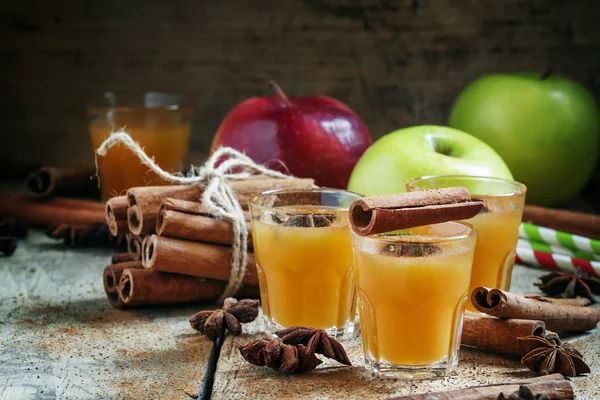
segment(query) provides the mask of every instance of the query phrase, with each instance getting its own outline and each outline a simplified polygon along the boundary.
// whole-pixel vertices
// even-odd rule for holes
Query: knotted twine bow
[[[293,177],[267,168],[258,164],[242,153],[229,147],[224,147],[217,149],[202,167],[192,166],[186,177],[181,174],[172,174],[165,171],[157,165],[153,158],[148,156],[140,145],[131,138],[125,131],[121,130],[111,134],[96,151],[97,155],[105,156],[108,149],[116,145],[121,144],[128,148],[140,159],[141,163],[145,165],[164,180],[175,184],[190,185],[197,184],[205,187],[200,200],[213,217],[226,220],[232,223],[234,235],[230,279],[221,298],[223,299],[234,295],[240,287],[244,278],[247,260],[247,246],[248,234],[243,211],[228,181],[247,179],[253,175],[260,174],[277,178],[293,178]],[[218,166],[218,161],[224,157],[229,157]],[[96,170],[98,173],[97,157],[96,155]]]

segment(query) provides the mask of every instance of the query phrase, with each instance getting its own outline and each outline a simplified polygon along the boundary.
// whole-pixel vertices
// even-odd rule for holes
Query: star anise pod
[[[545,293],[551,296],[559,296],[566,298],[574,298],[578,296],[588,298],[592,303],[596,303],[593,294],[600,294],[600,279],[586,274],[578,273],[568,273],[557,271],[543,276],[539,279],[543,282],[534,284]]]
[[[502,393],[498,394],[497,400],[549,400],[548,396],[544,394],[539,394],[535,395],[528,386],[524,385],[519,386],[519,390],[511,394],[507,397]]]
[[[189,319],[192,328],[214,339],[223,336],[228,333],[238,336],[242,331],[242,323],[252,322],[258,315],[258,310],[260,302],[257,300],[244,299],[239,301],[233,297],[225,299],[223,308],[215,310],[204,310],[197,313]]]
[[[587,373],[590,373],[590,369],[583,359],[581,353],[577,350],[571,347],[568,343],[552,342],[538,336],[518,337],[519,344],[524,355],[520,362],[533,371],[537,372],[541,375],[548,375],[554,373],[560,373],[565,376],[574,376]]]
[[[287,374],[294,373],[303,373],[314,369],[323,362],[319,359],[302,344],[295,345],[285,344],[281,339],[276,338],[271,340],[266,339],[262,339],[254,341],[245,346],[240,346],[239,349],[241,354],[244,359],[254,365],[268,367],[278,372]]]
[[[282,339],[283,343],[294,345],[301,344],[306,346],[311,353],[318,353],[346,365],[352,365],[342,345],[324,331],[316,328],[300,326],[292,326],[292,327],[275,332],[275,334]]]

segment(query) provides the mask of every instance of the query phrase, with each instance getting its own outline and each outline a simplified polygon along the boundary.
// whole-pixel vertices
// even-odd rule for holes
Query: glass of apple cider
[[[88,107],[89,134],[93,151],[95,151],[112,132],[123,129],[137,142],[141,145],[148,156],[152,157],[160,167],[170,172],[180,172],[188,150],[193,107],[179,95],[157,92],[135,93],[120,93],[106,92],[101,104]],[[104,200],[117,195],[123,195],[130,187],[167,184],[140,162],[136,155],[130,150],[122,146],[117,146],[109,149],[106,156],[98,157],[98,166],[102,196]]]
[[[253,197],[250,201],[253,243],[258,272],[262,306],[266,325],[266,331],[270,332],[296,325],[309,326],[326,330],[329,334],[337,336],[353,330],[355,310],[354,292],[353,255],[350,235],[348,210],[351,202],[362,196],[344,190],[316,188],[312,189],[293,189],[268,191]]]
[[[470,291],[479,286],[509,290],[515,258],[515,252],[518,240],[518,232],[522,217],[525,200],[526,188],[523,184],[514,181],[488,177],[449,175],[439,175],[414,178],[406,183],[406,189],[410,191],[460,186],[467,188],[471,194],[472,198],[483,200],[485,206],[480,213],[467,221],[477,228],[478,233],[472,274]],[[469,301],[466,309],[477,312]]]
[[[434,378],[444,376],[449,368],[457,364],[464,307],[467,298],[477,231],[470,224],[459,222],[446,222],[439,224],[422,226],[389,233],[362,237],[352,233],[355,261],[355,272],[356,292],[365,362],[376,374],[408,379]]]

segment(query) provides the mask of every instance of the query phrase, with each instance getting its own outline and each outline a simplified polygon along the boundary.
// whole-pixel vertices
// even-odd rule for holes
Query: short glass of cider
[[[467,188],[471,194],[472,198],[483,200],[484,208],[474,217],[468,220],[478,231],[471,282],[470,291],[480,286],[509,290],[514,265],[520,225],[522,217],[526,191],[525,185],[515,181],[489,177],[449,175],[438,175],[421,177],[410,180],[406,184],[407,191],[423,190],[460,186]],[[469,299],[466,309],[476,312]]]
[[[362,237],[352,233],[355,258],[355,279],[362,340],[366,366],[379,375],[408,379],[434,378],[445,376],[449,368],[457,364],[465,302],[467,298],[476,238],[476,231],[471,225],[460,222],[446,222],[444,223],[413,228],[391,233]]]
[[[317,188],[313,189],[293,189],[268,191],[253,197],[250,201],[253,243],[258,272],[262,306],[267,332],[272,333],[279,329],[296,325],[309,326],[326,330],[331,335],[339,336],[352,330],[355,313],[353,263],[353,255],[350,234],[348,210],[351,202],[361,196],[351,192],[333,189]]]

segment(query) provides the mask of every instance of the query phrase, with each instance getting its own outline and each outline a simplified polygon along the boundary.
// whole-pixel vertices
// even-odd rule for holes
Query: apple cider
[[[440,175],[412,179],[407,184],[407,190],[431,189],[455,186],[464,186],[470,191],[472,198],[483,200],[485,206],[479,214],[468,220],[478,231],[471,281],[470,291],[479,286],[509,290],[515,258],[515,252],[518,241],[518,232],[522,217],[526,190],[525,186],[517,182],[495,178],[468,176],[444,176]],[[468,300],[467,309],[477,312]]]
[[[295,190],[268,191],[253,198],[250,204],[252,219],[252,234],[260,287],[262,308],[268,332],[272,332],[283,327],[298,325],[310,326],[326,330],[332,334],[342,334],[354,320],[354,296],[353,255],[349,227],[348,208],[351,202],[360,196],[353,193],[331,189]]]
[[[366,360],[376,373],[411,378],[443,375],[448,367],[456,364],[461,328],[463,311],[468,292],[475,244],[475,230],[467,224],[449,222],[441,224],[409,229],[397,235],[384,234],[362,237],[353,234],[355,254],[355,280],[363,346]]]
[[[104,107],[92,107],[88,108],[90,143],[94,152],[114,130],[123,129],[137,142],[141,145],[148,156],[152,157],[159,166],[168,172],[178,172],[182,167],[183,162],[188,151],[191,125],[191,106],[168,105],[177,98],[177,96],[159,93],[146,93],[144,102],[138,107],[125,107],[117,105],[111,105]],[[130,187],[167,184],[140,162],[139,158],[130,150],[122,146],[116,146],[109,149],[106,156],[98,156],[98,166],[102,196],[104,200],[117,195],[123,195]],[[115,102],[114,94],[110,99]]]

